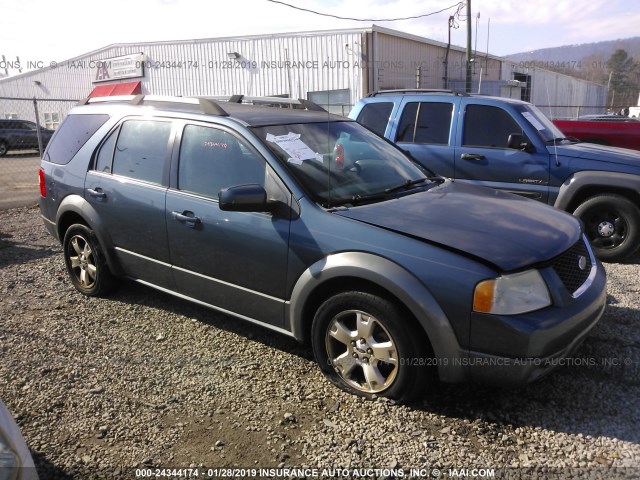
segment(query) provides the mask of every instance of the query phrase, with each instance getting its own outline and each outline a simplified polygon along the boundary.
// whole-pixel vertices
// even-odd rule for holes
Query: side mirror
[[[528,152],[532,152],[535,151],[534,147],[530,143],[526,141],[525,142],[525,138],[522,134],[514,133],[509,135],[507,145],[507,147],[512,149],[521,150]]]
[[[219,208],[224,211],[253,212],[267,212],[272,210],[273,205],[267,202],[267,195],[265,190],[261,185],[255,184],[241,185],[228,187],[221,190],[218,195],[219,201]]]

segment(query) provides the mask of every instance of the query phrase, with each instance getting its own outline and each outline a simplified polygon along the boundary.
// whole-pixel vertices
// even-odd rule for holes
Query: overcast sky
[[[45,62],[66,60],[114,43],[222,37],[362,27],[374,24],[446,42],[448,18],[457,11],[455,7],[425,18],[400,21],[356,21],[335,19],[300,11],[264,0],[68,0],[61,2],[51,0],[0,0],[0,54],[7,58]],[[640,2],[633,0],[472,0],[473,45],[485,53],[487,46],[487,31],[490,18],[489,52],[498,56],[542,48],[637,36],[640,23]],[[324,13],[357,18],[383,19],[427,14],[454,5],[454,0],[282,0],[290,4]],[[466,18],[460,18],[458,29],[452,31],[452,43],[462,46],[466,45]],[[476,20],[478,24],[476,41]]]

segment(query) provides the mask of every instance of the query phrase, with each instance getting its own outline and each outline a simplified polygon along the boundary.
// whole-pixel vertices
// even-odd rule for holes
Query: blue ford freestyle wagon
[[[94,99],[72,109],[48,145],[40,167],[41,211],[47,229],[61,241],[67,270],[73,286],[86,296],[104,295],[123,277],[296,338],[312,347],[317,363],[327,378],[342,389],[365,397],[384,396],[405,402],[422,394],[435,375],[445,382],[476,381],[515,385],[541,377],[574,351],[603,314],[606,292],[605,273],[584,236],[579,220],[566,213],[531,200],[435,176],[417,166],[398,148],[351,120],[312,109],[296,109],[189,98],[139,96],[128,98]]]

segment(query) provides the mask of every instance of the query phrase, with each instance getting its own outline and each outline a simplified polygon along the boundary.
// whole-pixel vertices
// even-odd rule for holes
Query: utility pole
[[[471,0],[466,0],[467,12],[467,37],[466,60],[466,82],[465,89],[466,93],[471,93],[472,85],[472,52],[471,48],[472,36],[471,13]]]

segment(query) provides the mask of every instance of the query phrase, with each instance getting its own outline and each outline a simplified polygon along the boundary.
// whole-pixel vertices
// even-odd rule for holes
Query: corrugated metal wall
[[[374,88],[378,89],[413,88],[432,88],[436,89],[449,88],[464,90],[466,75],[466,52],[454,46],[449,49],[447,75],[445,79],[445,71],[446,45],[428,41],[408,35],[402,36],[380,32],[375,30],[371,33],[375,58],[374,68],[372,72],[377,84]],[[482,75],[482,82],[495,82],[500,79],[501,69],[501,62],[492,57],[488,58],[478,52],[473,69],[473,82],[476,87],[475,92]]]
[[[607,102],[607,87],[583,80],[536,67],[527,67],[505,61],[505,67],[503,71],[503,80],[512,80],[517,74],[529,76],[531,87],[529,97],[529,101],[537,106],[550,118],[574,117],[584,114],[598,114],[605,113]]]
[[[372,72],[376,81],[378,89],[427,88],[444,88],[444,61],[446,49],[439,46],[425,43],[374,31],[372,35],[375,52],[375,59]],[[449,75],[451,79],[460,74],[454,66],[465,58],[459,52],[451,50],[449,56]]]
[[[308,91],[350,89],[352,104],[362,96],[361,45],[362,31],[277,35],[248,38],[216,39],[113,46],[61,63],[57,67],[29,73],[0,83],[0,96],[51,98],[82,98],[87,96],[93,88],[90,67],[91,62],[141,52],[146,55],[147,65],[143,82],[143,92],[162,95],[222,95],[241,94],[257,96],[289,94],[293,97],[306,97]],[[229,57],[232,51],[239,55],[236,60]]]
[[[186,96],[243,94],[255,96],[278,95],[306,98],[310,93],[317,101],[324,95],[316,92],[340,91],[333,98],[346,105],[341,109],[345,114],[358,99],[374,90],[397,88],[445,88],[444,62],[447,45],[373,25],[369,28],[324,32],[313,32],[201,40],[114,45],[41,70],[0,80],[0,97],[11,97],[49,99],[82,99],[92,91],[91,62],[136,53],[145,53],[147,62],[144,78],[120,81],[142,80],[143,93]],[[564,105],[606,105],[606,92],[602,86],[535,68],[525,69],[497,57],[478,55],[474,63],[473,92],[500,95],[502,86],[517,73],[530,75],[530,100],[539,106]],[[461,47],[450,47],[448,63],[448,88],[464,90],[466,55]],[[557,116],[575,115],[571,108],[551,112]],[[237,58],[231,59],[228,54],[236,52]]]

